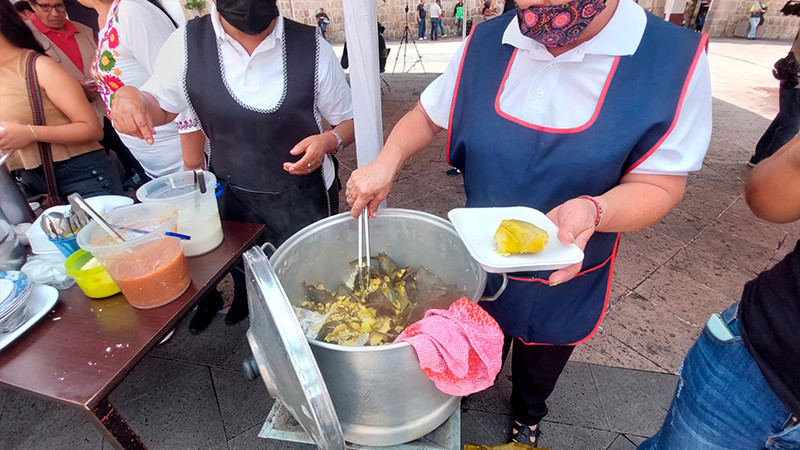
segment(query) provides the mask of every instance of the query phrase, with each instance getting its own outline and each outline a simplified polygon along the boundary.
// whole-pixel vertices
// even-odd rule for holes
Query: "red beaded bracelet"
[[[585,199],[591,201],[595,205],[596,211],[595,225],[595,229],[598,227],[602,220],[603,216],[603,209],[599,201],[594,198],[593,196],[583,195],[578,197],[580,199]]]

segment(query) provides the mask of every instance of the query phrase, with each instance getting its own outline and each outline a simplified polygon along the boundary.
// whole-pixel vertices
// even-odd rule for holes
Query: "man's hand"
[[[11,151],[23,148],[37,141],[34,135],[28,126],[16,123],[0,121],[0,150]]]
[[[593,202],[584,198],[574,198],[552,209],[547,215],[559,228],[558,239],[565,244],[575,243],[582,251],[595,230],[595,221],[597,214],[597,210]],[[552,273],[549,279],[550,286],[554,286],[569,280],[576,276],[581,271],[582,261]]]
[[[123,86],[115,92],[111,110],[111,119],[115,127],[119,132],[145,140],[148,144],[152,145],[154,141],[152,137],[156,134],[153,123],[153,119],[147,109],[147,100],[141,92],[130,86]]]
[[[329,133],[322,133],[305,138],[292,148],[289,153],[296,156],[303,154],[300,160],[294,163],[286,162],[282,165],[284,170],[294,175],[308,175],[313,171],[321,167],[325,154],[336,147],[337,143],[336,137]]]

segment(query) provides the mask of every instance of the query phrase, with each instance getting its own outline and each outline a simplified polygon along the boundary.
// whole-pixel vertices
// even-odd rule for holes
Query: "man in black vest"
[[[220,200],[221,219],[266,224],[265,240],[277,246],[306,225],[338,212],[338,180],[334,153],[354,140],[351,93],[331,46],[313,28],[281,17],[275,0],[218,0],[209,15],[191,21],[170,37],[162,49],[151,79],[139,90],[126,86],[116,92],[111,116],[118,130],[152,142],[153,127],[173,120],[179,112],[191,107],[195,111],[210,142],[209,168],[224,187],[225,193]],[[234,300],[226,319],[227,324],[237,323],[248,315],[243,274],[234,269]],[[215,291],[198,306],[198,312],[190,325],[190,331],[197,332],[206,327],[223,301]],[[334,126],[323,133],[322,119]]]

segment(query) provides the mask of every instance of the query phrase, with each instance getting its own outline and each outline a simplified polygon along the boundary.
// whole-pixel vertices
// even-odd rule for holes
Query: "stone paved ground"
[[[626,234],[622,239],[609,310],[595,338],[577,349],[550,401],[551,412],[544,423],[542,444],[557,449],[632,449],[660,426],[676,383],[675,371],[710,313],[722,309],[737,298],[743,283],[788,252],[800,236],[799,225],[772,225],[753,217],[740,196],[747,170],[744,164],[777,107],[777,88],[769,73],[772,62],[789,50],[787,42],[730,40],[712,40],[710,54],[714,92],[714,135],[703,169],[690,177],[684,201],[662,221],[642,231]],[[227,328],[220,315],[206,332],[196,337],[189,334],[184,320],[171,340],[152,351],[109,396],[151,449],[191,449],[310,448],[256,437],[272,403],[261,382],[246,382],[240,370],[241,361],[249,352],[244,336],[247,322]],[[0,389],[0,449],[88,449],[111,448],[94,428],[73,410],[20,393]],[[444,216],[449,209],[464,205],[462,179],[445,175],[443,134],[405,166],[388,200],[390,206],[417,209]],[[506,368],[497,385],[462,402],[462,439],[489,445],[505,442],[511,418],[507,399],[511,387]],[[386,132],[411,107],[434,74],[384,74],[391,88],[384,93],[384,119]],[[429,72],[441,72],[459,42],[448,39],[438,43],[420,42],[418,47]],[[353,153],[345,151],[342,160],[342,177],[344,181],[355,164]]]

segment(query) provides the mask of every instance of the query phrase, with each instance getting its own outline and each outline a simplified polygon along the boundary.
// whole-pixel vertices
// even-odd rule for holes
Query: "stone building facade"
[[[316,25],[315,15],[320,7],[324,8],[331,20],[327,30],[327,39],[332,42],[341,42],[345,40],[342,0],[277,0],[284,16],[309,25]],[[734,36],[744,37],[747,32],[748,9],[754,0],[712,0],[707,16],[703,32],[713,36],[729,37]],[[415,11],[419,0],[376,0],[378,4],[378,20],[386,29],[383,36],[388,39],[398,39],[402,37],[407,23],[412,37],[417,38],[417,25],[415,19]],[[768,8],[764,25],[758,28],[758,37],[778,39],[793,39],[800,28],[800,17],[785,17],[779,12],[787,0],[761,0]],[[680,11],[685,4],[683,20],[687,26],[694,26],[695,15],[694,11],[700,0],[639,0],[639,5],[654,14],[665,17],[665,8],[672,8],[672,21],[676,22],[674,11]],[[452,12],[458,0],[442,0],[442,7],[444,14],[445,35],[457,35],[460,31],[455,29],[455,19]],[[481,21],[480,12],[484,0],[465,0],[465,17],[477,23]],[[494,6],[501,12],[504,4],[501,0],[494,0]],[[187,12],[188,19],[195,16],[196,12]],[[430,32],[429,20],[426,29],[428,36]],[[428,7],[433,0],[425,0]],[[408,5],[408,14],[404,11]]]

